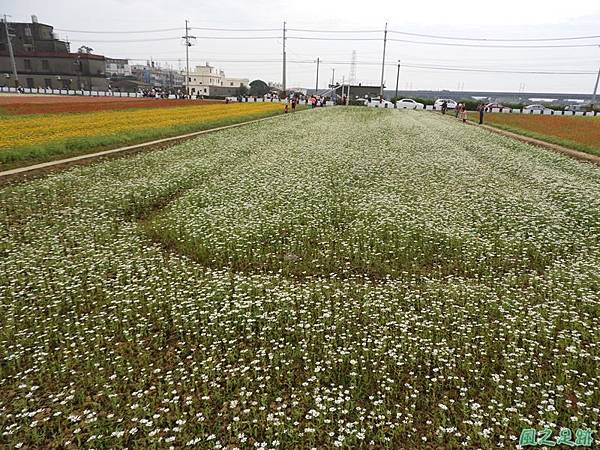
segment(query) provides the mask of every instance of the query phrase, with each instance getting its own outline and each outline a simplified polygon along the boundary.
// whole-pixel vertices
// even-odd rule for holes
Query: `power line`
[[[595,74],[595,72],[586,72],[580,71],[576,72],[558,71],[527,71],[509,70],[495,69],[473,68],[446,67],[442,66],[435,66],[417,65],[403,64],[404,67],[422,69],[437,70],[450,71],[473,72],[498,73],[515,74],[525,74],[548,75],[586,75]]]
[[[288,31],[304,32],[319,33],[380,33],[384,30],[373,30],[375,29],[367,30],[320,30],[312,29],[292,28],[287,28]]]
[[[233,32],[268,32],[281,31],[277,28],[222,28],[200,27],[194,27],[190,29],[197,30],[210,31]]]
[[[288,36],[288,39],[303,40],[307,40],[330,41],[382,41],[382,38],[356,38],[350,37],[352,38],[330,37],[332,38],[326,37],[318,37],[296,36]]]
[[[426,34],[389,30],[390,33],[406,35],[410,36],[431,38],[451,40],[476,41],[503,42],[532,42],[555,41],[580,40],[600,38],[600,35],[566,37],[542,38],[474,38],[466,37],[446,36]]]
[[[600,35],[577,36],[561,37],[537,38],[483,38],[456,36],[440,35],[393,30],[389,30],[389,33],[419,37],[450,40],[487,42],[533,42],[556,41],[583,40],[600,38]],[[140,34],[179,31],[181,28],[170,28],[139,30],[79,30],[58,28],[54,28],[54,30],[63,32],[89,34]],[[299,28],[288,28],[288,31],[292,31],[306,33],[338,33],[342,34],[351,33],[357,34],[368,33],[380,33],[384,30],[376,29],[357,29],[353,30],[347,29],[330,30]],[[194,27],[189,29],[208,31],[231,32],[268,32],[281,31],[277,28],[228,28],[206,27]],[[318,40],[323,38],[314,37],[310,39]],[[369,38],[355,38],[359,40],[367,39]],[[302,37],[305,39],[309,39],[308,37]]]
[[[281,38],[278,36],[198,36],[198,39],[205,39],[209,40],[213,39],[220,40],[253,40],[251,39],[258,40],[262,40],[269,39],[276,40]]]
[[[590,44],[578,44],[556,45],[497,45],[475,44],[451,43],[407,40],[391,38],[390,41],[408,43],[422,45],[444,46],[465,47],[488,48],[510,48],[514,49],[529,48],[571,48],[592,47],[596,47],[600,44],[596,43]]]
[[[54,28],[54,30],[64,32],[74,33],[95,34],[141,34],[157,32],[180,31],[181,27],[177,28],[156,29],[148,30],[123,31],[101,31],[79,30],[64,29],[58,28]]]
[[[597,72],[587,71],[544,71],[538,70],[534,71],[518,70],[510,70],[487,68],[472,68],[451,66],[416,64],[403,64],[403,67],[419,69],[470,72],[484,72],[495,73],[518,74],[558,75],[593,75]],[[281,59],[220,59],[214,60],[213,58],[212,62],[219,63],[255,63],[259,64],[270,63],[280,63]],[[353,61],[343,61],[323,60],[319,59],[320,63],[332,65],[351,65]],[[288,60],[289,63],[300,64],[315,64],[315,60]],[[379,66],[382,62],[370,61],[356,62],[357,65],[368,65]],[[175,59],[154,59],[159,62],[162,61],[166,62],[173,61],[178,61]],[[396,67],[396,63],[386,63],[386,67]],[[141,58],[137,59],[131,58],[132,61],[144,61],[148,58]],[[203,59],[190,59],[191,62],[203,62]]]
[[[98,43],[127,43],[140,42],[159,41],[178,40],[182,38],[176,37],[164,37],[162,38],[155,38],[137,39],[115,40],[99,40],[93,39],[91,40],[87,39],[83,39],[71,38],[70,40],[77,42],[77,41],[81,42]]]
[[[599,43],[589,44],[577,44],[555,45],[497,45],[475,44],[451,43],[409,40],[393,38],[390,38],[389,41],[408,43],[422,45],[444,46],[467,47],[490,48],[511,48],[515,49],[522,48],[565,48],[588,47],[597,47]],[[288,36],[288,39],[303,40],[330,41],[380,41],[383,39],[377,38],[362,38],[320,37],[294,36]]]
[[[128,43],[135,42],[158,41],[175,40],[182,39],[179,37],[164,37],[162,38],[132,39],[126,40],[101,40],[91,39],[93,40],[85,39],[71,39],[74,41],[86,42],[95,43]],[[197,39],[216,40],[258,40],[279,39],[275,36],[205,36],[197,36]]]
[[[162,29],[140,30],[125,31],[121,30],[108,31],[74,30],[70,29],[54,28],[57,31],[73,33],[94,34],[138,34],[153,33],[175,31],[180,31],[181,27],[177,28],[166,28]],[[190,30],[217,31],[226,32],[266,32],[279,31],[279,29],[273,28],[225,28],[203,27],[190,27]]]

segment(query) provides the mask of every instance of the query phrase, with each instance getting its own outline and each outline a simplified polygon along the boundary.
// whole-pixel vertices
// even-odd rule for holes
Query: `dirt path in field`
[[[276,116],[267,117],[215,128],[195,132],[177,136],[160,139],[148,142],[87,154],[76,156],[69,158],[41,163],[0,172],[0,185],[17,181],[23,181],[56,171],[65,169],[75,165],[82,165],[91,163],[101,159],[120,156],[125,156],[136,152],[152,150],[169,147],[181,142],[206,134],[223,130],[239,127],[250,124],[281,117],[281,115],[274,115]]]
[[[478,125],[472,121],[471,124],[479,126],[489,131],[505,136],[536,146],[540,147],[574,158],[578,160],[592,163],[600,165],[600,156],[593,155],[547,142],[497,128],[487,125]]]

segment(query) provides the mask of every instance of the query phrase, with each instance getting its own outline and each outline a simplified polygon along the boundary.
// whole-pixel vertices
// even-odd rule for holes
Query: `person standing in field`
[[[467,117],[467,111],[466,106],[464,103],[461,108],[460,117],[462,119],[463,123],[466,123]]]
[[[460,104],[459,102],[455,110],[455,117],[458,118],[461,111],[463,105],[462,102]]]
[[[441,107],[442,113],[444,115],[446,114],[448,105],[446,100],[444,100]]]
[[[483,103],[478,105],[479,119],[479,124],[482,125],[483,125],[484,121],[484,118],[485,106]]]

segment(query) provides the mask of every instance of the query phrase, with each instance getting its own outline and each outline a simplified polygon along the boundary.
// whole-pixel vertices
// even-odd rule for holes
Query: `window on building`
[[[233,86],[235,84],[232,82],[230,82],[230,86]]]
[[[31,60],[29,59],[24,59],[24,69],[27,70],[31,70],[32,68],[31,64]]]
[[[34,86],[34,79],[32,78],[28,78],[27,77],[26,82],[28,88],[33,88]]]
[[[49,61],[47,60],[42,60],[42,70],[47,71],[49,71],[50,70]]]

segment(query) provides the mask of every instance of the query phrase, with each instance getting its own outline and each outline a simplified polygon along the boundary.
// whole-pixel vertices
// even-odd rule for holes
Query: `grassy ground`
[[[600,286],[600,169],[430,113],[359,108],[326,108],[212,134],[170,148],[84,167],[0,189],[0,446],[8,448],[243,448],[484,449],[515,448],[522,428],[549,428],[556,439],[561,427],[597,430],[600,395],[598,311]]]
[[[595,155],[600,156],[600,117],[555,116],[491,113],[485,115],[485,124],[537,139]],[[470,116],[473,121],[478,121],[478,114],[473,112]]]
[[[150,109],[143,109],[81,113],[69,113],[38,115],[0,117],[0,124],[4,127],[0,134],[0,170],[6,170],[17,167],[118,147],[191,132],[204,130],[279,114],[283,113],[283,106],[276,103],[231,105],[217,104]]]

